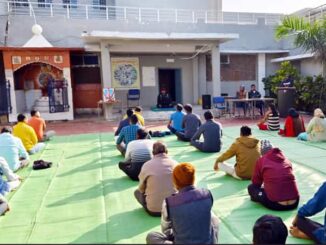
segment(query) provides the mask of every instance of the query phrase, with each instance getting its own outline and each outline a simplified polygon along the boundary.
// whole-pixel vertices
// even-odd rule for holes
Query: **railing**
[[[325,17],[326,17],[326,4],[319,6],[310,10],[306,13],[303,15],[311,22],[315,22],[313,21],[319,20]]]
[[[191,23],[203,23],[240,24],[257,24],[259,19],[263,19],[264,23],[268,25],[274,25],[279,23],[284,15],[278,14],[250,13],[222,12],[207,10],[173,9],[142,8],[132,7],[110,6],[102,5],[71,3],[59,3],[35,2],[29,2],[25,0],[20,0],[8,1],[0,0],[0,4],[6,4],[8,13],[15,15],[30,15],[50,17],[64,17],[68,19],[98,19],[124,21],[132,23],[137,22],[141,23],[158,22]]]

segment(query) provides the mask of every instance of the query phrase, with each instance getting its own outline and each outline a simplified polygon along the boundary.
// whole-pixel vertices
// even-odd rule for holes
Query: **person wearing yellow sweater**
[[[13,127],[13,135],[21,139],[22,142],[26,150],[29,154],[34,154],[40,151],[45,147],[45,143],[38,143],[38,139],[36,134],[33,128],[27,124],[27,118],[24,114],[19,114],[17,118],[18,123]]]
[[[136,106],[134,110],[134,114],[137,116],[139,125],[144,127],[145,125],[145,120],[141,113],[142,112],[142,108],[140,106]],[[123,118],[123,119],[127,119],[128,118],[126,114]]]

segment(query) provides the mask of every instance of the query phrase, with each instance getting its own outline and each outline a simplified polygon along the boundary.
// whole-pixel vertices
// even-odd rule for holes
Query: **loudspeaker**
[[[202,109],[211,109],[211,95],[209,94],[206,94],[202,95]]]

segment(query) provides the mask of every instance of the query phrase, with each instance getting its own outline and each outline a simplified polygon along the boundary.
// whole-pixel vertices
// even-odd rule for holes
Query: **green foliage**
[[[281,63],[281,68],[277,71],[276,71],[275,75],[271,76],[268,77],[263,79],[263,83],[265,84],[265,89],[270,91],[270,96],[272,96],[276,97],[277,89],[280,85],[280,83],[286,79],[290,76],[294,79],[294,82],[300,80],[300,78],[299,74],[297,70],[289,61],[286,61]]]
[[[306,111],[311,112],[316,108],[320,108],[324,110],[326,109],[326,80],[320,75],[316,77],[313,77],[309,76],[302,78],[302,79],[295,82],[295,86],[297,93],[297,97],[296,102],[298,109]]]
[[[292,35],[295,37],[294,41],[294,45],[303,49],[304,51],[313,53],[318,58],[324,63],[326,63],[326,18],[310,23],[306,19],[295,16],[289,16],[284,18],[281,24],[276,28],[275,33],[276,38],[279,39],[286,38]]]

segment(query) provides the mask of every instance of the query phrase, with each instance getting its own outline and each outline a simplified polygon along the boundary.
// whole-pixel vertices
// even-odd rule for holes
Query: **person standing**
[[[206,121],[203,125],[200,126],[200,127],[192,138],[191,141],[191,145],[195,147],[199,150],[203,152],[219,152],[221,148],[222,127],[221,124],[214,121],[213,115],[211,111],[207,111],[204,113],[204,117]],[[204,138],[204,142],[200,142],[199,140],[201,136],[202,134]]]
[[[221,170],[225,172],[235,178],[240,180],[245,179],[251,179],[257,161],[260,156],[259,140],[253,137],[251,132],[251,128],[247,126],[242,126],[240,130],[240,137],[236,139],[236,140],[225,153],[218,157],[215,163],[214,168],[215,171]],[[231,166],[223,162],[234,156],[236,156],[236,163],[234,167]]]
[[[195,169],[193,165],[189,163],[180,163],[173,169],[173,182],[178,192],[166,198],[164,202],[163,202],[161,223],[162,233],[156,232],[149,233],[146,238],[147,244],[166,244],[170,243],[181,244],[216,244],[218,240],[219,220],[212,211],[213,201],[213,196],[209,190],[195,187]]]
[[[195,114],[192,113],[192,107],[190,104],[186,104],[184,107],[186,114],[183,118],[182,124],[182,128],[184,128],[184,132],[179,132],[181,131],[174,133],[177,135],[178,139],[179,140],[189,142],[191,141],[191,139],[197,131],[200,126],[201,126],[201,122],[199,116]]]

